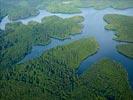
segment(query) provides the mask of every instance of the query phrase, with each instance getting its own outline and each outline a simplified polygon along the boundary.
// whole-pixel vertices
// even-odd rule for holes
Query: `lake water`
[[[52,37],[52,42],[49,44],[45,46],[33,46],[31,53],[25,56],[25,58],[18,63],[21,63],[26,62],[26,61],[34,59],[40,56],[46,51],[57,46],[61,45],[65,45],[85,37],[95,37],[98,42],[100,46],[99,52],[94,55],[87,58],[83,61],[81,63],[78,70],[77,71],[78,76],[88,69],[90,65],[91,65],[102,58],[110,58],[115,60],[123,64],[128,73],[130,83],[133,88],[133,60],[126,57],[118,53],[116,49],[116,45],[117,45],[121,42],[114,41],[112,38],[114,37],[114,33],[113,31],[105,30],[104,27],[106,24],[107,23],[103,20],[103,16],[106,14],[121,14],[126,15],[133,16],[133,9],[117,10],[112,8],[108,8],[103,10],[96,10],[92,8],[85,8],[80,10],[82,10],[82,13],[78,14],[53,14],[43,10],[40,10],[40,14],[38,16],[32,17],[25,19],[21,20],[17,20],[17,22],[20,21],[24,24],[26,24],[31,21],[35,21],[40,22],[42,18],[47,16],[56,15],[60,17],[65,18],[71,17],[77,15],[82,15],[85,19],[83,23],[84,27],[81,33],[81,34],[71,36],[71,38],[69,39],[63,40],[53,39]],[[13,22],[8,19],[8,17],[5,17],[0,24],[0,28],[4,30],[7,23]]]

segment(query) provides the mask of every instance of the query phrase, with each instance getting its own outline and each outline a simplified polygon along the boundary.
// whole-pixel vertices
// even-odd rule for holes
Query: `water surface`
[[[19,20],[17,21],[21,21],[24,24],[26,24],[31,21],[35,21],[40,22],[42,18],[47,16],[56,15],[60,17],[65,18],[71,17],[77,15],[82,15],[85,19],[83,23],[84,27],[81,33],[81,34],[71,36],[70,39],[63,40],[53,39],[52,37],[52,42],[49,44],[45,46],[41,46],[37,45],[38,46],[33,46],[31,53],[25,56],[26,57],[19,62],[19,63],[23,63],[29,60],[35,59],[36,58],[40,56],[46,51],[57,46],[61,45],[65,45],[85,37],[95,37],[98,42],[100,46],[99,52],[92,56],[87,58],[83,61],[81,63],[77,72],[79,76],[81,74],[88,69],[90,65],[91,65],[102,58],[110,58],[115,60],[123,64],[128,73],[130,83],[133,88],[133,60],[126,57],[118,53],[115,46],[119,44],[119,42],[113,40],[112,38],[114,37],[114,33],[113,31],[105,30],[104,27],[107,23],[103,20],[103,16],[107,14],[121,14],[131,16],[133,16],[133,9],[117,10],[112,8],[108,8],[103,10],[96,10],[92,8],[84,8],[86,9],[82,9],[81,8],[82,12],[81,14],[53,14],[43,10],[40,10],[40,14],[38,16],[27,18],[28,19]],[[8,17],[5,17],[2,21],[0,25],[0,29],[4,29],[5,24],[8,23],[13,22],[8,19]]]

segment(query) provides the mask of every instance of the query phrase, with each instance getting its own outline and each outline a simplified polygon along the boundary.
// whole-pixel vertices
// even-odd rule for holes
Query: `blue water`
[[[39,10],[40,14],[39,12],[39,15],[33,17],[25,18],[27,19],[22,19],[14,21],[10,20],[7,15],[5,18],[4,17],[0,24],[0,29],[5,30],[5,27],[7,23],[17,22],[21,22],[26,25],[31,21],[35,21],[41,23],[42,18],[49,16],[56,15],[63,18],[68,18],[74,16],[79,15],[81,14],[59,14],[61,13],[56,14],[48,12],[44,10]]]
[[[98,42],[100,46],[99,52],[94,55],[89,57],[80,63],[78,71],[76,72],[80,75],[81,74],[89,68],[90,66],[91,65],[102,58],[110,58],[115,60],[123,64],[125,69],[126,69],[128,74],[131,85],[133,88],[133,60],[126,57],[118,53],[115,46],[119,44],[119,42],[115,41],[112,39],[114,36],[114,32],[107,30],[104,29],[104,27],[106,24],[107,23],[103,20],[103,16],[106,14],[121,14],[126,15],[133,16],[133,9],[120,10],[112,9],[114,8],[109,8],[102,10],[96,10],[92,8],[84,8],[86,9],[82,9],[81,8],[82,12],[81,14],[54,14],[47,12],[43,10],[40,10],[40,14],[37,16],[26,19],[21,20],[17,20],[20,21],[24,24],[26,24],[31,21],[35,21],[40,22],[42,18],[47,16],[56,15],[60,17],[65,18],[71,17],[77,15],[82,15],[85,19],[83,23],[84,27],[81,33],[82,34],[75,35],[70,37],[70,39],[62,40],[55,39],[51,38],[52,40],[53,41],[49,44],[45,46],[41,46],[37,45],[38,46],[33,46],[32,50],[29,54],[25,56],[26,57],[19,62],[19,63],[23,63],[29,60],[35,59],[36,58],[40,56],[46,51],[57,46],[61,45],[65,45],[85,37],[95,37]],[[4,19],[3,23],[0,24],[0,28],[6,24],[6,20]],[[9,21],[8,17],[6,17],[8,23],[9,23],[13,21]],[[2,27],[3,29],[5,28],[3,27]]]

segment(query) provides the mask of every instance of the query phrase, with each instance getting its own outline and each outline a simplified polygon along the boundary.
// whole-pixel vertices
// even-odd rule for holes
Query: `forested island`
[[[0,0],[0,100],[133,100],[133,38],[133,14],[129,14],[133,12],[133,0]],[[115,34],[108,34],[111,30]],[[1,28],[2,25],[5,26],[5,30]],[[112,35],[115,37],[112,39]],[[26,56],[28,58],[25,60]]]
[[[133,93],[130,88],[129,85],[127,77],[127,73],[126,72],[123,68],[121,64],[115,61],[113,61],[109,59],[105,58],[106,59],[101,59],[101,60],[95,63],[82,75],[78,78],[78,82],[79,82],[77,86],[72,93],[72,100],[78,100],[76,99],[85,100],[89,100],[87,99],[96,100],[128,100],[132,100],[133,96]]]
[[[6,80],[11,80],[11,86],[13,81],[13,84],[15,79],[16,83],[14,84],[21,84],[25,86],[24,83],[27,84],[35,86],[41,90],[42,94],[42,96],[47,96],[48,93],[53,100],[53,98],[62,99],[67,97],[65,95],[69,94],[69,93],[74,87],[74,81],[76,77],[75,74],[76,69],[82,60],[89,56],[93,54],[97,51],[99,47],[98,44],[95,39],[91,38],[84,38],[86,39],[79,40],[72,43],[68,45],[64,46],[57,47],[45,53],[39,58],[37,59],[24,64],[18,64],[10,68],[5,70],[1,70],[0,77],[1,80],[4,80],[0,82],[2,82]],[[26,88],[26,86],[22,92],[27,90],[30,87]],[[10,94],[9,97],[13,95],[17,91],[14,91],[13,94]],[[21,96],[20,95],[21,93],[17,95],[20,99]],[[0,93],[6,92],[6,87],[5,89],[3,88],[5,90]],[[7,88],[8,90],[8,86],[6,86]],[[48,97],[45,99],[49,99]],[[12,100],[14,98],[13,96]],[[18,88],[20,87],[15,87]],[[28,94],[23,94],[26,95]]]
[[[132,35],[133,29],[133,17],[131,16],[120,15],[114,14],[109,14],[104,16],[104,20],[109,24],[104,27],[107,29],[112,30],[116,32],[115,36],[116,36],[114,39],[121,42],[123,43],[121,44],[116,47],[118,51],[119,52],[126,56],[131,57],[129,58],[133,58],[133,33]]]
[[[1,21],[3,17],[8,16],[11,20],[15,20],[27,18],[33,16],[35,16],[39,14],[39,9],[45,9],[51,12],[58,13],[79,13],[81,12],[79,8],[88,7],[92,7],[96,9],[102,9],[106,8],[111,7],[118,9],[124,9],[128,8],[133,7],[133,1],[131,0],[18,0],[20,1],[14,0],[0,0],[0,5],[1,3],[0,10],[1,12],[0,17],[0,21]]]
[[[14,99],[22,99],[26,100],[30,99],[37,100],[43,100],[45,97],[45,100],[57,100],[61,99],[68,100],[73,100],[82,99],[86,100],[90,99],[99,100],[107,100],[111,99],[116,100],[132,100],[133,96],[133,92],[132,92],[128,82],[127,75],[126,71],[123,69],[122,65],[116,62],[109,59],[105,59],[101,60],[93,65],[92,65],[90,69],[86,71],[83,75],[79,77],[75,74],[75,70],[71,67],[70,67],[65,64],[67,60],[68,59],[65,59],[59,62],[56,61],[61,58],[56,58],[50,55],[49,53],[53,51],[47,51],[49,52],[45,55],[44,55],[37,60],[30,62],[26,64],[17,65],[11,69],[10,70],[2,71],[0,74],[0,80],[1,78],[0,84],[1,88],[0,90],[1,98],[5,100]],[[48,57],[52,58],[52,60],[47,60],[49,59]],[[47,56],[47,58],[46,59],[43,57]],[[58,49],[54,51],[58,51]]]
[[[44,17],[46,18],[42,19],[42,23],[32,22],[31,22],[27,25],[25,25],[19,22],[8,24],[5,31],[0,31],[3,32],[3,33],[0,39],[1,43],[0,46],[1,50],[1,54],[0,56],[2,57],[1,61],[0,59],[1,67],[9,67],[14,64],[15,64],[23,58],[24,58],[25,55],[29,53],[34,45],[46,45],[50,43],[51,39],[51,37],[61,39],[69,38],[70,35],[80,33],[83,27],[81,23],[84,19],[84,18],[80,16],[76,16],[69,18],[63,19],[59,17],[55,16],[51,16],[49,17]]]
[[[79,8],[85,8],[92,7],[99,10],[104,9],[110,7],[112,7],[116,9],[124,9],[128,8],[133,7],[133,1],[129,0],[114,0],[116,1],[112,0],[69,0],[71,1],[67,0],[66,1],[58,2],[54,2],[49,4],[47,8],[46,6],[46,10],[50,11],[48,12],[61,13],[79,13],[81,12]]]
[[[95,64],[88,70],[82,75],[79,78],[75,73],[76,69],[82,60],[86,58],[86,56],[88,56],[94,54],[98,49],[98,45],[95,39],[88,38],[84,38],[86,39],[79,40],[65,46],[60,46],[48,51],[41,56],[41,57],[37,59],[24,64],[18,64],[14,66],[13,65],[10,69],[2,70],[1,69],[0,76],[0,84],[2,88],[0,89],[2,98],[3,99],[5,100],[18,98],[19,99],[23,99],[27,100],[31,98],[36,100],[37,99],[41,100],[46,97],[46,100],[53,100],[53,98],[56,100],[62,99],[66,100],[70,99],[71,100],[77,100],[77,98],[84,99],[89,99],[87,98],[96,99],[126,99],[131,100],[133,95],[129,85],[126,72],[122,67],[122,65],[114,61],[108,59],[104,59]]]

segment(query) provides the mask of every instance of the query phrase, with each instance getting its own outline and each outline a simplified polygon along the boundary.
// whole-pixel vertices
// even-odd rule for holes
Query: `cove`
[[[32,17],[30,17],[25,19],[21,19],[19,20],[13,21],[8,18],[8,16],[4,17],[1,22],[0,25],[0,29],[5,30],[5,28],[6,24],[14,22],[21,22],[26,25],[31,21],[35,21],[41,23],[41,19],[43,19],[45,17],[54,15],[64,18],[68,18],[74,16],[79,15],[81,14],[59,14],[61,13],[57,14],[51,13],[44,10],[39,10],[39,15]]]
[[[81,33],[81,34],[71,36],[70,39],[60,40],[52,38],[52,42],[49,44],[45,46],[40,45],[34,46],[33,46],[32,50],[29,54],[25,56],[26,57],[19,62],[19,63],[23,63],[29,60],[31,60],[41,56],[41,54],[48,50],[57,46],[65,45],[85,37],[95,37],[98,42],[100,46],[100,47],[99,51],[95,54],[87,58],[83,61],[81,63],[78,68],[77,73],[79,75],[81,74],[88,69],[90,65],[94,63],[98,60],[102,58],[110,58],[119,62],[122,63],[127,71],[130,83],[133,88],[133,60],[126,57],[118,53],[116,49],[116,45],[120,43],[120,42],[113,40],[114,34],[114,32],[113,31],[105,30],[104,26],[107,24],[103,19],[103,16],[107,14],[121,14],[131,16],[133,16],[133,9],[118,10],[111,8],[109,8],[101,10],[96,10],[92,8],[84,8],[80,10],[83,12],[79,14],[56,14],[50,13],[46,11],[42,10],[40,10],[40,14],[38,16],[32,17],[25,19],[21,20],[17,20],[17,21],[21,21],[23,24],[27,24],[28,22],[33,21],[41,22],[41,19],[46,16],[56,15],[60,17],[65,18],[71,17],[76,15],[80,15],[84,17],[85,19],[83,23],[84,27]],[[4,25],[11,22],[13,22],[8,19],[8,17],[5,17],[2,21],[0,25],[0,29],[3,25],[3,29],[4,29]]]

